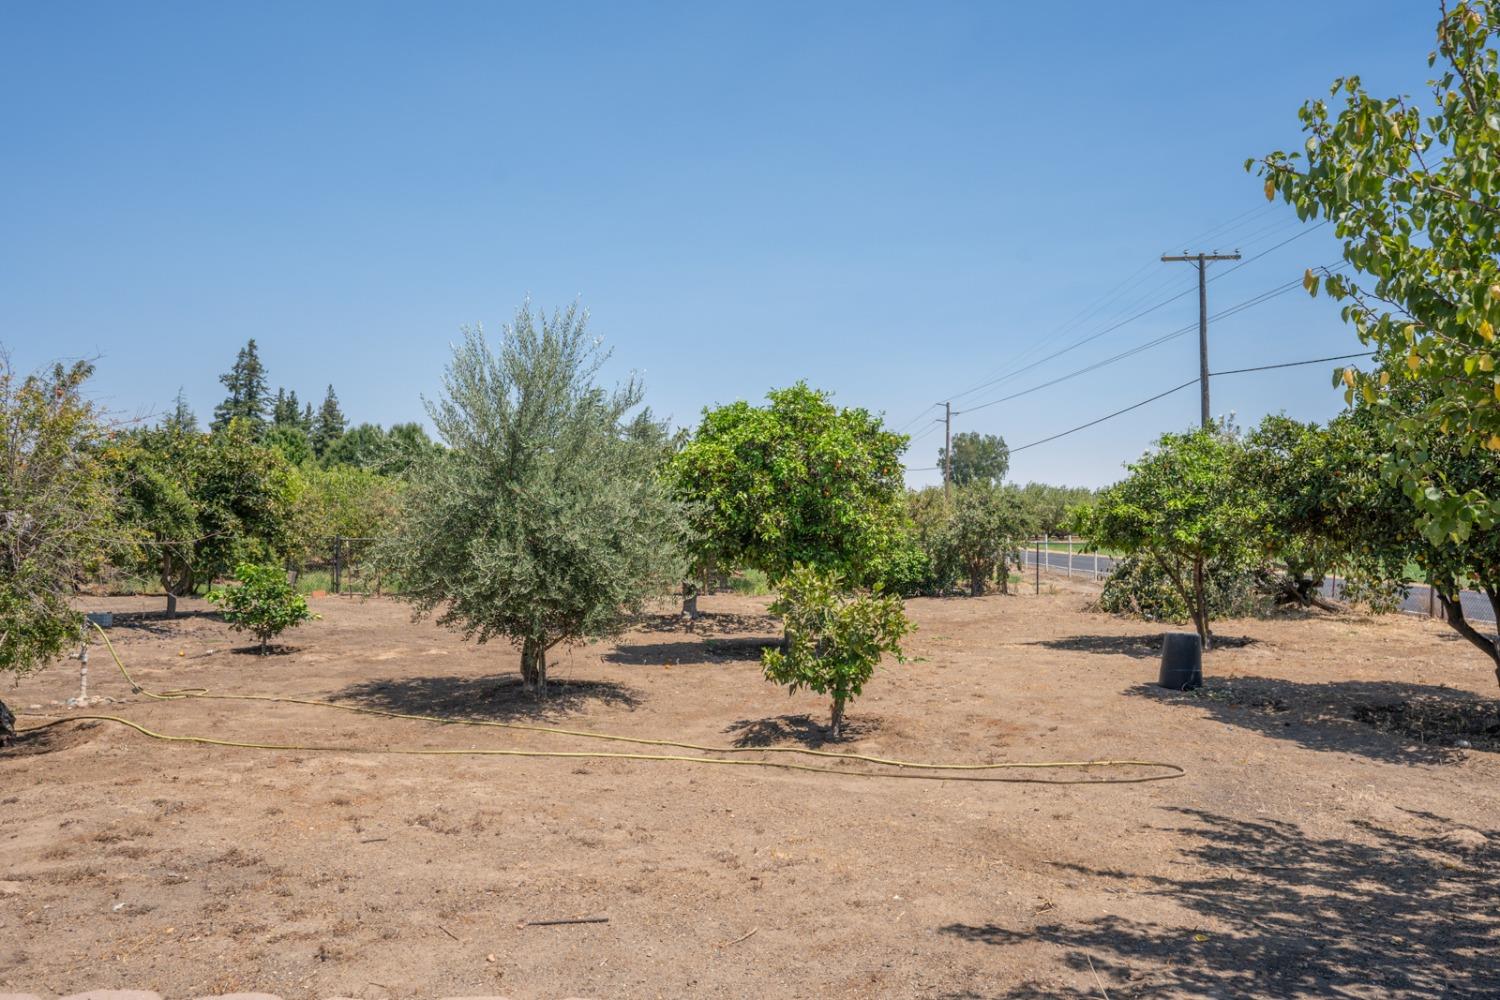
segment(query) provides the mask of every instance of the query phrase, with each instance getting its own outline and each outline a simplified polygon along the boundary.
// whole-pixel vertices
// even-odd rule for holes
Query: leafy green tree
[[[1009,449],[1002,437],[970,431],[954,435],[952,439],[952,455],[951,478],[954,485],[963,486],[973,483],[986,483],[997,486],[1001,484],[1009,467]],[[938,447],[938,468],[946,468],[949,452],[946,447]]]
[[[706,411],[693,438],[670,460],[666,475],[677,497],[690,507],[699,560],[758,568],[775,582],[800,562],[837,572],[862,585],[878,582],[881,564],[906,536],[900,454],[907,439],[884,428],[879,418],[862,409],[838,409],[827,395],[801,383],[768,393],[769,406],[757,407],[743,401]]]
[[[1392,484],[1382,480],[1378,425],[1369,406],[1342,415],[1326,427],[1302,423],[1282,415],[1269,415],[1245,439],[1240,458],[1242,480],[1265,499],[1253,534],[1265,565],[1257,574],[1276,602],[1326,605],[1319,592],[1325,576],[1338,572],[1374,606],[1392,603],[1402,582],[1400,578],[1416,535],[1409,501]]]
[[[79,635],[82,618],[71,606],[74,584],[101,562],[110,544],[112,499],[98,454],[107,441],[96,409],[81,393],[94,367],[82,361],[22,377],[13,370],[7,356],[0,351],[0,672],[22,675],[46,665]],[[12,716],[0,701],[0,743],[14,735],[6,721]]]
[[[297,423],[275,423],[267,430],[262,440],[262,444],[278,452],[290,466],[299,467],[310,460],[312,456],[311,444],[307,435]]]
[[[299,535],[310,542],[321,543],[335,536],[350,538],[376,538],[388,532],[398,507],[400,487],[398,480],[384,476],[370,469],[342,465],[324,469],[309,467],[302,471],[303,484],[298,507]]]
[[[1336,80],[1330,93],[1344,102],[1335,114],[1324,100],[1308,101],[1298,114],[1307,138],[1303,152],[1276,152],[1245,164],[1263,174],[1268,199],[1280,194],[1305,219],[1321,216],[1333,222],[1354,274],[1308,273],[1304,284],[1315,295],[1320,287],[1345,304],[1343,315],[1377,354],[1377,367],[1368,374],[1349,368],[1340,373],[1349,402],[1361,397],[1384,416],[1391,449],[1384,468],[1416,506],[1423,530],[1436,546],[1444,537],[1461,546],[1474,533],[1493,533],[1500,518],[1500,495],[1475,485],[1461,486],[1446,476],[1442,455],[1500,451],[1500,374],[1495,371],[1495,329],[1500,323],[1500,257],[1495,251],[1500,208],[1500,79],[1495,42],[1500,28],[1500,0],[1463,0],[1443,9],[1429,66],[1437,66],[1428,107],[1407,97],[1376,98],[1365,91],[1357,75]],[[1420,410],[1391,405],[1391,392],[1408,381],[1423,385]]]
[[[1238,477],[1240,445],[1232,433],[1217,428],[1162,436],[1155,450],[1129,467],[1130,476],[1101,493],[1096,504],[1079,513],[1079,530],[1093,545],[1151,559],[1159,566],[1188,608],[1204,649],[1211,648],[1210,611],[1206,597],[1205,568],[1210,562],[1223,569],[1248,567],[1256,558],[1254,527],[1262,518],[1263,498]]]
[[[111,465],[120,494],[120,518],[134,533],[137,541],[118,559],[126,568],[156,574],[167,595],[167,612],[175,614],[177,598],[230,571],[239,561],[264,561],[287,551],[295,506],[297,480],[279,452],[253,442],[247,424],[234,420],[220,432],[211,436],[184,434],[164,429],[146,430],[123,440],[110,453]]]
[[[431,439],[421,424],[416,421],[392,425],[387,432],[384,451],[376,468],[381,474],[400,478],[405,476],[411,468],[441,451],[441,446]]]
[[[172,413],[165,418],[163,425],[169,429],[182,433],[198,433],[198,421],[186,398],[185,393],[181,387],[175,399]]]
[[[267,655],[269,641],[287,629],[318,617],[310,612],[305,598],[296,593],[288,581],[286,572],[273,565],[242,563],[236,569],[237,586],[210,592],[207,600],[223,607],[223,617],[233,631],[250,631],[258,639],[260,655]]]
[[[1333,422],[1351,429],[1338,449],[1353,456],[1346,465],[1363,479],[1365,500],[1356,514],[1364,534],[1358,536],[1363,558],[1380,563],[1388,575],[1404,574],[1407,565],[1415,565],[1444,608],[1444,618],[1458,634],[1491,659],[1500,682],[1500,649],[1485,623],[1476,625],[1460,599],[1463,591],[1472,587],[1485,595],[1494,612],[1500,612],[1500,530],[1475,530],[1463,539],[1434,530],[1431,521],[1418,524],[1403,515],[1397,489],[1406,485],[1388,475],[1390,450],[1400,446],[1387,435],[1398,433],[1415,435],[1406,439],[1424,454],[1426,463],[1454,494],[1500,496],[1500,462],[1490,450],[1465,448],[1460,440],[1436,427],[1421,424],[1420,414],[1428,412],[1433,396],[1446,390],[1408,379],[1372,404],[1357,399],[1354,409]],[[1392,410],[1416,429],[1403,432],[1391,430],[1405,421],[1391,419]]]
[[[967,578],[972,596],[982,596],[987,582],[999,571],[1002,592],[1008,593],[1009,567],[1012,562],[1019,563],[1021,547],[1034,528],[1016,489],[995,486],[985,481],[976,481],[956,491],[952,515],[942,530],[942,544]]]
[[[320,460],[332,445],[343,435],[346,427],[346,422],[333,387],[330,383],[327,388],[324,400],[311,426],[310,435],[314,453]]]
[[[832,698],[830,733],[835,740],[841,737],[846,704],[859,696],[886,652],[902,660],[901,639],[913,630],[899,597],[892,595],[846,593],[840,575],[799,564],[781,579],[778,598],[771,606],[771,613],[782,616],[787,640],[785,649],[765,649],[762,660],[765,676],[773,682],[787,686],[791,694],[805,688]]]
[[[265,428],[268,393],[265,368],[259,357],[256,341],[252,337],[238,353],[234,364],[230,371],[220,376],[220,381],[225,387],[228,394],[225,400],[215,408],[212,430],[216,433],[225,429],[235,420],[241,421],[248,430],[252,438],[258,438]]]
[[[644,392],[636,380],[609,391],[596,384],[598,372],[608,356],[586,332],[586,317],[574,307],[562,313],[536,315],[523,306],[495,351],[478,331],[468,331],[448,367],[441,399],[428,405],[429,417],[450,450],[425,457],[411,472],[396,525],[382,549],[380,561],[401,582],[402,594],[419,616],[437,612],[439,622],[481,642],[500,635],[521,646],[522,679],[530,689],[545,690],[547,653],[555,645],[617,634],[631,614],[683,577],[682,512],[654,472],[662,429],[626,417],[639,406]]]
[[[365,468],[379,468],[386,458],[389,447],[386,433],[378,424],[362,423],[349,429],[326,444],[319,457],[325,466],[347,465]]]
[[[1058,486],[1030,481],[1020,489],[1020,502],[1034,523],[1033,531],[1054,536],[1066,533],[1069,529],[1075,511],[1094,502],[1095,492],[1087,488]]]
[[[958,578],[959,570],[951,558],[951,553],[945,545],[945,528],[951,515],[951,504],[941,486],[931,486],[906,492],[906,513],[912,537],[926,557],[928,577],[924,591],[930,594],[941,594],[947,592]]]

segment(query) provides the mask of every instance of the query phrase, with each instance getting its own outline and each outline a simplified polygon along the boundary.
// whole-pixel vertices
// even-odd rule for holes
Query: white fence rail
[[[1114,558],[1086,551],[1084,543],[1073,536],[1030,540],[1024,552],[1024,566],[1034,571],[1039,567],[1049,573],[1061,573],[1070,578],[1103,582],[1118,561]],[[1400,609],[1404,613],[1440,619],[1444,618],[1442,606],[1426,584],[1415,584],[1409,590]],[[1461,600],[1466,619],[1474,623],[1496,623],[1496,612],[1486,595],[1477,591],[1463,591]],[[1343,596],[1342,581],[1337,576],[1323,580],[1322,591],[1326,596],[1340,600]]]

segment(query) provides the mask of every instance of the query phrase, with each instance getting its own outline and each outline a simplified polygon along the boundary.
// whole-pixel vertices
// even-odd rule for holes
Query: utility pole
[[[1162,255],[1162,262],[1194,262],[1198,270],[1200,319],[1199,324],[1201,423],[1202,428],[1209,428],[1211,421],[1209,386],[1207,298],[1206,293],[1206,265],[1211,262],[1237,260],[1242,258],[1238,252],[1231,254],[1208,253],[1187,254],[1179,255]]]
[[[951,482],[952,478],[951,471],[952,460],[951,449],[951,420],[952,416],[951,401],[944,402],[945,410],[945,420],[944,476],[945,503],[951,503]]]

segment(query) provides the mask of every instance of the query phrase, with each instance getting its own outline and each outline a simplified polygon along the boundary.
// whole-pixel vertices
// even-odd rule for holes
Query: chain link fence
[[[1028,541],[1024,554],[1024,565],[1032,571],[1044,570],[1051,574],[1063,574],[1070,578],[1103,582],[1118,560],[1108,556],[1084,551],[1084,543],[1071,536],[1061,538],[1045,537]],[[1407,593],[1400,609],[1403,613],[1446,621],[1443,607],[1430,587],[1424,584],[1414,584]],[[1488,623],[1492,629],[1497,628],[1497,617],[1495,609],[1485,593],[1466,589],[1460,596],[1465,618],[1476,626]],[[1332,576],[1323,580],[1321,590],[1324,596],[1343,601],[1345,580]]]
[[[324,591],[335,594],[381,594],[382,581],[371,557],[377,538],[366,537],[335,536],[316,540],[309,546],[306,556],[288,561],[286,567],[290,578],[300,592]]]

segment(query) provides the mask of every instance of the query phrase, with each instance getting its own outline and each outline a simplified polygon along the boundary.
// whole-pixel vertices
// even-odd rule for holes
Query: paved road
[[[1110,557],[1075,552],[1071,555],[1073,576],[1078,578],[1105,577],[1112,569],[1116,560]],[[1461,598],[1466,618],[1472,622],[1496,622],[1495,612],[1485,595],[1477,591],[1464,591]],[[1428,615],[1431,598],[1428,586],[1415,584],[1406,597],[1401,610],[1413,614]],[[1065,551],[1043,550],[1041,554],[1043,568],[1052,571],[1068,572],[1070,554]],[[1336,598],[1340,596],[1339,582],[1333,579],[1324,579],[1323,588],[1324,595]],[[1035,548],[1025,550],[1026,566],[1034,566],[1037,554]]]

